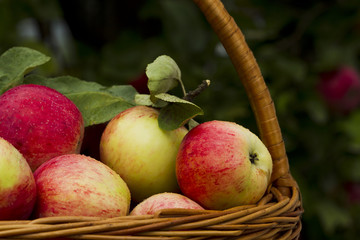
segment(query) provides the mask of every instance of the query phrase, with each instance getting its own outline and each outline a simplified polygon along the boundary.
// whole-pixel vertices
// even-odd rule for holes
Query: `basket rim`
[[[292,197],[283,196],[276,188],[271,188],[264,198],[258,204],[244,205],[224,210],[167,209],[160,210],[152,215],[130,216],[123,216],[111,218],[78,216],[68,216],[46,217],[30,220],[0,221],[0,238],[5,239],[11,238],[32,239],[37,239],[61,237],[71,237],[77,239],[175,239],[184,239],[193,238],[201,236],[214,237],[224,237],[241,236],[247,239],[257,239],[261,236],[289,239],[297,238],[301,230],[301,219],[302,211],[300,202],[298,201],[300,193],[296,187],[292,187]],[[276,202],[272,201],[274,198]]]

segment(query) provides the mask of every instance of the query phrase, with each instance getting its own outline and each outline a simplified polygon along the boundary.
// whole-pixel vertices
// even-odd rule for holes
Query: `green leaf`
[[[182,99],[172,95],[165,93],[155,95],[155,97],[164,101],[169,102],[168,105],[160,109],[160,114],[158,119],[160,128],[167,130],[173,130],[178,128],[182,126],[191,119],[198,115],[202,115],[203,113],[202,109],[193,103]]]
[[[182,84],[181,79],[181,72],[178,66],[174,60],[170,56],[162,55],[155,59],[153,63],[148,64],[146,70],[146,74],[148,78],[148,87],[150,91],[151,96],[161,93],[165,93],[177,86],[179,82]]]
[[[105,91],[117,97],[122,97],[123,99],[132,103],[135,104],[135,96],[138,94],[134,87],[133,87],[130,85],[115,85],[105,88]]]
[[[47,78],[35,75],[32,75],[25,78],[24,83],[30,83],[42,85],[55,89],[66,96],[71,100],[72,100],[82,113],[84,120],[86,126],[103,123],[109,121],[120,112],[128,108],[135,106],[135,96],[137,93],[133,87],[128,85],[117,85],[110,87],[106,87],[94,82],[89,82],[78,79],[74,77],[65,76],[54,78]]]
[[[152,106],[153,104],[153,103],[150,98],[150,95],[146,94],[138,94],[136,95],[135,96],[135,100],[136,104],[144,106]]]
[[[75,93],[66,94],[66,96],[74,102],[77,106],[81,112],[83,116],[85,126],[88,126],[103,123],[109,121],[119,113],[135,105],[126,101],[120,97],[116,97],[108,93],[104,92],[79,92]]]
[[[180,98],[176,96],[166,93],[160,93],[155,95],[156,98],[170,103],[177,103],[188,104],[194,106],[195,106],[200,109],[198,106],[193,103],[186,100]]]
[[[32,69],[49,61],[51,58],[35,50],[29,48],[23,47],[13,47],[8,50],[0,56],[0,94],[1,94],[9,89],[18,85],[22,83],[23,77],[26,73]]]
[[[135,97],[135,103],[138,105],[149,106],[157,108],[161,108],[167,105],[168,103],[159,99],[158,98],[155,104],[151,99],[151,96],[147,94],[136,94]]]
[[[54,78],[48,78],[36,75],[32,75],[25,78],[24,83],[32,83],[47,86],[55,89],[60,92],[65,94],[83,92],[89,91],[102,92],[106,92],[112,95],[117,97],[121,97],[130,102],[135,103],[134,100],[135,94],[137,94],[136,90],[130,85],[115,85],[108,87],[102,85],[98,83],[81,80],[75,77],[69,76],[62,76]]]

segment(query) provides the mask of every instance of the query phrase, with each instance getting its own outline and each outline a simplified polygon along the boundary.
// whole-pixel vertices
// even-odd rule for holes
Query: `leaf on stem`
[[[160,128],[167,130],[173,130],[183,125],[196,116],[204,114],[201,108],[191,102],[175,96],[168,94],[168,92],[180,83],[185,98],[186,95],[186,91],[181,78],[181,72],[175,61],[170,57],[162,54],[146,67],[146,74],[148,78],[148,87],[150,91],[150,95],[139,94],[135,96],[135,102],[139,105],[151,106],[156,108],[160,108],[160,114],[158,119]],[[192,125],[196,125],[194,120]]]
[[[160,128],[167,130],[173,130],[178,128],[184,125],[191,119],[198,115],[203,115],[203,110],[195,104],[175,96],[164,93],[155,95],[155,97],[160,99],[169,103],[168,105],[160,109],[160,114],[158,119]]]
[[[154,103],[151,99],[151,96],[147,94],[136,94],[135,97],[135,102],[137,105],[150,106],[156,108],[160,108],[165,107],[168,103],[165,101],[159,100],[161,99],[156,99],[156,100]]]
[[[48,62],[51,58],[41,53],[32,49],[24,47],[14,47],[9,49],[0,56],[0,94],[4,93],[5,91],[22,83],[24,75],[34,68]]]
[[[177,86],[179,82],[183,89],[183,84],[181,80],[181,72],[178,66],[174,60],[170,57],[165,55],[161,55],[148,65],[146,69],[146,74],[148,78],[148,86],[150,93],[151,97],[157,94],[161,93],[165,93]],[[156,101],[153,98],[152,101]]]

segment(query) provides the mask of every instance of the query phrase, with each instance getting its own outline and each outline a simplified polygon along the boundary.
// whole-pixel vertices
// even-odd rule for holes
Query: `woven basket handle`
[[[204,14],[207,20],[225,48],[244,86],[254,113],[260,133],[260,137],[269,150],[273,160],[273,166],[272,182],[282,178],[292,178],[289,173],[289,165],[284,143],[276,114],[275,107],[256,60],[252,52],[249,48],[241,31],[233,19],[227,11],[220,0],[193,0]],[[297,184],[293,181],[290,181],[292,186]]]

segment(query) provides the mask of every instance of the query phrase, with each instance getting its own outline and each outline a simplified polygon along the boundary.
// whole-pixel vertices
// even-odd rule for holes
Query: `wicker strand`
[[[209,218],[209,219],[191,223],[187,224],[183,224],[183,225],[170,228],[172,230],[178,230],[189,229],[198,228],[211,225],[213,224],[217,224],[225,222],[229,223],[229,221],[233,219],[237,219],[240,217],[246,216],[253,213],[266,209],[269,206],[260,206],[256,207],[240,211],[237,211],[233,213],[229,213],[225,210],[223,215],[222,213],[222,216]]]

